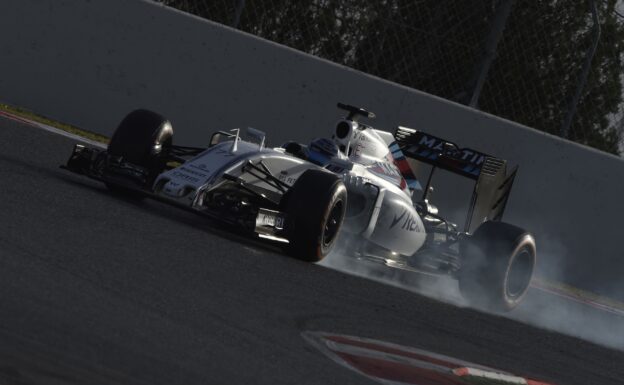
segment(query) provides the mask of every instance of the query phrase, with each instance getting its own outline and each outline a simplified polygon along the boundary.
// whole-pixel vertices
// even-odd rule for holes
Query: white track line
[[[452,372],[461,378],[466,376],[473,377],[477,377],[483,379],[492,380],[508,384],[528,385],[527,379],[521,377],[490,371],[486,371],[479,369],[468,367],[457,368]]]
[[[52,126],[41,123],[16,115],[4,111],[0,111],[0,116],[22,123],[30,125],[68,138],[89,144],[96,147],[102,148],[106,148],[106,145],[100,142],[89,139],[76,134],[71,133],[57,128]]]
[[[562,289],[551,288],[544,285],[538,284],[536,285],[532,284],[531,287],[552,295],[569,300],[569,301],[573,302],[599,310],[620,316],[624,316],[624,310],[598,301],[582,297],[578,295],[571,293],[566,292]]]

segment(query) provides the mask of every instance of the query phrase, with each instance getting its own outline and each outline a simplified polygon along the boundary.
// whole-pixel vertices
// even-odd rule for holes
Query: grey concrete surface
[[[438,302],[410,292],[287,258],[266,245],[249,242],[196,215],[154,201],[130,202],[113,196],[99,184],[59,169],[73,146],[72,140],[0,118],[0,246],[0,384],[358,384],[370,381],[335,364],[304,341],[299,333],[309,330],[355,335],[412,346],[560,384],[618,384],[622,382],[624,353],[499,317]]]
[[[250,126],[267,131],[271,144],[278,144],[288,139],[307,140],[330,131],[339,114],[334,107],[337,100],[362,105],[378,113],[378,128],[390,129],[399,124],[430,131],[463,144],[482,149],[522,166],[509,206],[507,219],[536,232],[542,272],[549,277],[622,298],[621,219],[624,209],[624,161],[485,114],[318,59],[249,35],[142,0],[43,1],[35,0],[7,0],[0,14],[0,74],[0,100],[29,108],[44,115],[104,134],[110,134],[120,119],[132,108],[143,107],[161,112],[173,121],[178,143],[205,143],[212,130]],[[443,178],[438,182],[434,200],[453,217],[463,209],[457,205],[469,199],[469,190],[465,183]]]

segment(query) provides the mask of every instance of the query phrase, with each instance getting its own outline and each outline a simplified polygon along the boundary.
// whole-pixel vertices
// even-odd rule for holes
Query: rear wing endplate
[[[507,176],[507,161],[469,148],[460,148],[454,143],[418,130],[399,126],[396,130],[394,135],[396,142],[403,154],[407,157],[433,166],[430,178],[436,167],[472,179],[475,183],[464,231],[471,232],[484,221],[501,221],[518,168],[516,167]],[[425,196],[428,192],[426,187]]]

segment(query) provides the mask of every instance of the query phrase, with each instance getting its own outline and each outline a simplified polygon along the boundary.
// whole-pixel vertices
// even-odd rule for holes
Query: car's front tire
[[[297,259],[310,262],[318,262],[330,253],[336,243],[345,215],[347,204],[347,191],[342,181],[334,174],[321,170],[311,169],[305,171],[297,180],[285,197],[284,204],[287,215],[287,232],[289,243],[287,250],[288,254]]]
[[[489,310],[500,312],[512,310],[520,303],[528,290],[536,263],[536,250],[535,241],[532,235],[523,229],[506,223],[488,221],[480,225],[471,237],[464,240],[460,246],[462,265],[458,273],[458,282],[461,293],[470,303]]]
[[[110,141],[107,149],[108,155],[120,157],[126,162],[142,167],[147,171],[147,185],[139,187],[144,188],[149,187],[150,182],[165,168],[168,149],[172,144],[173,130],[171,123],[160,114],[144,109],[137,109],[128,114],[119,124]],[[114,183],[106,183],[107,187],[114,192],[121,193],[128,196],[139,198],[143,195]]]

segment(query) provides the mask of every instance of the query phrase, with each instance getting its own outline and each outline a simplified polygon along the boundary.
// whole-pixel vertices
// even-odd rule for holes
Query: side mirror
[[[263,131],[258,130],[251,127],[248,127],[246,131],[247,135],[255,141],[259,146],[259,150],[263,149],[265,145],[265,141],[266,135]]]
[[[236,129],[231,131],[237,132],[234,134],[222,131],[215,132],[211,137],[209,144],[209,148],[222,142],[228,141],[238,137],[238,129]]]
[[[221,132],[217,132],[212,135],[209,143],[209,147],[213,147],[214,146],[222,141],[223,135]]]

